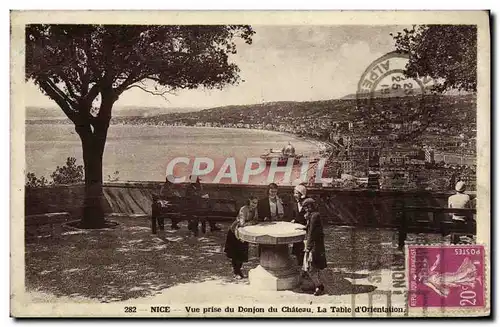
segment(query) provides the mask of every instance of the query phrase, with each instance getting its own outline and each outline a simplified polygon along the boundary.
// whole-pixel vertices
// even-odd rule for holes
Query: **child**
[[[250,196],[247,201],[247,204],[242,207],[241,208],[236,219],[233,223],[228,231],[224,250],[227,256],[231,261],[235,278],[238,279],[245,278],[241,270],[243,263],[248,261],[248,243],[240,241],[237,237],[237,228],[245,226],[257,221],[257,209],[258,199],[254,196]]]
[[[306,227],[305,252],[303,265],[303,269],[310,277],[314,284],[315,288],[314,295],[316,296],[321,295],[324,291],[324,285],[321,283],[319,274],[321,270],[327,267],[324,240],[324,236],[322,224],[320,216],[316,209],[316,203],[312,198],[308,198],[303,201],[302,206],[306,212],[305,216],[307,224]]]

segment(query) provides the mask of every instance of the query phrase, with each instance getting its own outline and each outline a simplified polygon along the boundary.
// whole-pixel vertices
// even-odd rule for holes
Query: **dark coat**
[[[269,197],[261,198],[258,202],[257,208],[258,216],[258,221],[263,221],[266,216],[269,220],[271,217],[271,213],[269,201]],[[283,214],[285,214],[285,205],[283,208]],[[278,196],[279,201],[281,201],[279,198]]]
[[[318,269],[323,269],[327,267],[326,254],[324,242],[324,234],[321,220],[320,216],[318,212],[314,212],[310,214],[307,220],[306,235],[306,250],[312,253],[312,266]]]
[[[301,224],[305,226],[307,223],[305,217],[305,210],[303,207],[299,212],[298,204],[295,200],[290,204],[291,208],[290,213],[290,220],[292,220],[296,223],[297,223]],[[304,243],[302,242],[298,242],[293,244],[292,250],[292,254],[294,254],[298,259],[299,266],[300,265],[302,265],[302,261],[304,253]]]
[[[296,224],[297,223],[301,224],[306,225],[305,212],[304,208],[303,208],[299,211],[298,207],[298,203],[294,200],[291,204],[291,212],[290,214],[291,220],[294,220]],[[302,201],[306,199],[301,200]]]
[[[257,212],[255,211],[251,211],[249,207],[245,205],[240,210],[236,219],[233,223],[228,231],[224,248],[224,250],[228,258],[230,258],[235,262],[248,262],[248,243],[240,240],[238,238],[236,235],[238,227],[244,226],[255,221]]]
[[[270,210],[269,199],[268,197],[264,197],[266,198],[259,199],[257,207],[258,216],[258,220],[260,221],[264,221],[265,216],[266,217],[270,218],[271,216]]]

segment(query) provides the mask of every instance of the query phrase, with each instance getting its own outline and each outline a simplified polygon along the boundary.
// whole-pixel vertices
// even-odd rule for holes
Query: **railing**
[[[162,220],[161,226],[165,218],[179,221],[182,220],[195,220],[197,226],[199,220],[203,224],[207,221],[224,221],[233,220],[236,218],[237,210],[236,201],[231,199],[209,199],[197,198],[175,197],[168,197],[161,199],[170,202],[170,206],[163,209],[159,208],[157,203],[158,197],[154,196],[152,206],[151,223],[152,233],[156,235],[158,219]]]
[[[457,208],[429,207],[410,206],[401,208],[403,214],[398,234],[398,246],[401,250],[404,246],[408,233],[412,232],[417,233],[439,233],[443,236],[452,233],[469,234],[476,235],[476,225],[473,217],[476,213],[476,209],[468,208],[461,209]],[[447,214],[457,214],[465,217],[465,221],[463,224],[459,224],[453,221]],[[412,212],[415,213],[431,213],[431,217],[426,219],[425,217],[412,217],[408,214]]]
[[[408,191],[384,190],[354,190],[327,188],[308,188],[308,194],[317,201],[322,219],[331,224],[361,227],[392,228],[399,228],[402,222],[402,209],[410,207],[446,207],[448,198],[453,192]],[[154,194],[157,194],[163,182],[140,182],[116,182],[104,184],[104,209],[106,213],[114,213],[133,216],[150,216]],[[72,219],[77,219],[81,217],[84,198],[84,185],[75,185],[30,189],[26,189],[25,198],[25,215],[30,215],[57,212],[69,212]],[[251,194],[260,198],[265,197],[266,185],[203,184],[203,193],[208,193],[211,199],[224,199],[230,201],[235,201],[237,209],[244,205]],[[285,205],[293,203],[293,186],[279,186],[279,194]],[[180,194],[184,194],[184,185],[180,185]],[[469,193],[473,198],[476,193]]]

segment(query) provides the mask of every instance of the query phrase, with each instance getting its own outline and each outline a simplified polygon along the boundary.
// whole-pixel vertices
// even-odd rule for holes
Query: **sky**
[[[229,105],[251,104],[280,101],[304,101],[325,100],[339,98],[356,92],[357,83],[363,72],[371,62],[384,54],[394,50],[394,42],[389,33],[401,31],[408,26],[334,26],[254,26],[255,34],[251,46],[239,40],[237,44],[238,54],[231,56],[231,61],[237,64],[241,70],[240,75],[243,81],[236,85],[227,86],[222,90],[209,90],[203,89],[178,91],[175,95],[168,95],[167,99],[149,94],[137,88],[126,91],[115,104],[116,109],[127,106],[152,107],[163,107],[167,113],[169,108],[189,107],[196,108],[208,108]],[[41,92],[29,81],[26,85],[26,106],[49,107],[56,107],[55,103]]]

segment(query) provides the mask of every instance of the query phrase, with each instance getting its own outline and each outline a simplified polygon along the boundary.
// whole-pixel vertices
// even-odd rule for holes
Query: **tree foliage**
[[[162,96],[176,90],[203,87],[213,89],[240,82],[239,68],[230,61],[230,55],[236,52],[238,38],[251,45],[254,32],[250,26],[236,25],[169,25],[159,26],[137,25],[45,25],[40,24],[26,26],[26,80],[32,80],[48,96],[55,101],[73,123],[82,143],[86,192],[82,225],[98,227],[104,225],[104,213],[102,209],[102,185],[103,181],[102,166],[103,155],[113,106],[123,92],[132,88],[137,88],[149,93]]]
[[[473,25],[419,25],[409,29],[405,29],[393,36],[395,43],[396,49],[409,54],[409,60],[405,73],[410,77],[428,76],[442,82],[435,87],[438,92],[454,89],[468,91],[476,91],[477,85],[477,27]]]
[[[35,174],[36,173],[28,172],[26,176],[25,186],[28,188],[31,188],[44,187],[48,185],[48,183],[47,179],[43,176],[42,175],[39,179]]]
[[[133,87],[145,88],[139,83],[148,79],[158,84],[156,88],[163,87],[163,92],[179,89],[193,89],[201,86],[209,88],[221,88],[227,84],[233,84],[239,81],[239,69],[235,64],[229,62],[229,55],[236,53],[235,37],[240,37],[249,45],[254,31],[248,26],[195,26],[135,26],[113,25],[29,25],[26,29],[26,78],[31,79],[50,97],[56,102],[73,122],[83,119],[92,119],[90,112],[85,112],[103,91],[110,94],[114,101],[124,91]],[[100,112],[103,107],[95,108],[97,118],[110,116],[111,112]],[[146,90],[155,94],[162,94],[157,90]]]

